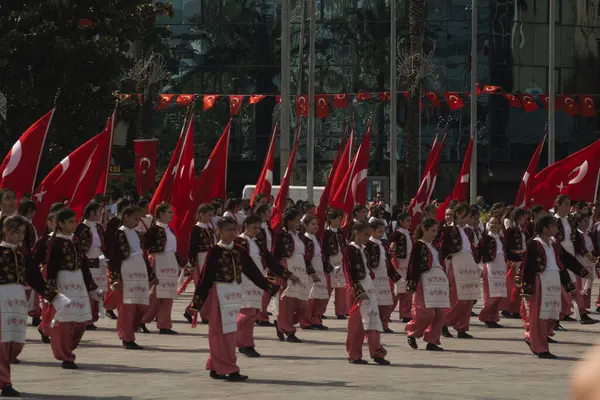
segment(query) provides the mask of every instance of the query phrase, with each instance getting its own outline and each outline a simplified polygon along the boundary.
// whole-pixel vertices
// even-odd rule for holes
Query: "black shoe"
[[[426,347],[426,350],[431,351],[442,351],[445,350],[441,347],[437,345],[432,343],[428,343]]]
[[[556,331],[562,331],[566,332],[568,330],[562,326],[559,321],[556,321],[554,329]]]
[[[32,321],[31,325],[34,327],[38,327],[41,322],[41,318],[39,317],[34,317],[33,316]]]
[[[338,315],[336,316],[338,320],[345,320],[348,318],[344,315]]]
[[[369,362],[363,359],[354,360],[348,359],[349,363],[359,365],[365,365]]]
[[[524,339],[525,342],[528,346],[531,352],[535,355],[539,354],[537,353],[532,350],[531,349],[531,344],[529,340],[528,339]]]
[[[86,331],[93,331],[97,330],[97,325],[96,327],[93,323],[86,326]]]
[[[328,319],[328,317],[324,315],[323,316],[322,314],[321,319]]]
[[[538,358],[543,359],[555,359],[559,358],[555,355],[549,352],[543,352],[545,353],[541,353],[537,354]]]
[[[328,327],[323,325],[324,324],[318,324],[316,325],[312,325],[314,326],[316,330],[325,331],[329,329]]]
[[[274,326],[276,330],[276,334],[278,338],[280,341],[284,341],[285,339],[283,332],[278,328],[277,322],[275,319],[274,324]]]
[[[509,311],[501,311],[501,316],[505,318],[513,318],[512,312],[511,314]]]
[[[184,312],[183,317],[184,315],[184,317],[187,321],[187,322],[191,324],[192,322],[193,324],[193,318],[188,312]]]
[[[227,376],[226,380],[231,381],[244,381],[248,379],[248,376],[244,375],[242,375],[238,372],[234,372],[236,373],[232,373]]]
[[[464,339],[473,339],[473,336],[469,334],[465,331],[458,331],[457,338]]]
[[[211,370],[209,374],[209,376],[213,379],[223,380],[227,379],[227,375],[220,375],[215,372],[217,371]]]
[[[559,343],[559,342],[551,337],[548,336],[547,339],[547,343],[551,344],[555,344]]]
[[[380,365],[389,365],[391,364],[390,361],[387,360],[382,357],[377,357],[373,358],[373,360],[374,362]]]
[[[577,320],[569,316],[565,316],[562,320],[564,322],[574,322]]]
[[[70,361],[63,361],[62,364],[62,368],[65,369],[69,369],[73,370],[78,369],[78,366],[74,363],[76,362]]]
[[[168,335],[176,335],[179,333],[171,329],[160,329],[159,332],[159,334]]]
[[[521,316],[519,312],[515,312],[517,313],[511,313],[511,317],[509,318],[516,319],[521,319]]]
[[[286,342],[295,343],[302,343],[302,341],[293,334],[288,336],[286,340],[288,341]]]
[[[406,317],[408,318],[403,318],[402,321],[403,323],[407,323],[413,320],[411,319],[413,318]]]
[[[151,333],[147,328],[145,324],[143,323],[141,323],[139,327],[139,332],[146,334]]]
[[[42,342],[46,344],[49,344],[50,342],[50,337],[45,335],[38,329],[38,331],[41,337]]]
[[[452,338],[454,337],[450,332],[447,326],[443,326],[445,327],[442,327],[442,336],[446,338]]]
[[[316,325],[312,324],[314,325],[309,325],[304,327],[300,327],[304,330],[316,330],[318,329]]]
[[[252,358],[260,357],[261,356],[260,353],[257,352],[254,347],[247,347],[243,348],[239,348],[239,351],[240,353]]]
[[[106,311],[105,315],[111,319],[116,320],[118,318],[116,314],[115,314],[113,310],[106,310]]]
[[[275,325],[269,321],[257,321],[254,323],[258,326],[263,327],[272,327]]]
[[[383,333],[389,334],[393,334],[394,332],[394,331],[388,328],[384,329]]]
[[[4,397],[21,397],[21,394],[11,386],[5,386],[1,391],[1,396]]]
[[[407,342],[410,347],[416,350],[417,348],[418,350],[418,345],[415,337],[411,336],[407,336]]]
[[[143,350],[143,347],[132,341],[133,342],[129,342],[123,341],[123,348],[129,350]]]
[[[580,323],[584,325],[588,325],[595,324],[599,322],[598,320],[593,319],[586,313],[587,314],[582,314],[580,317]]]
[[[488,328],[502,328],[504,327],[496,322],[485,322],[485,323]]]
[[[480,315],[476,313],[474,313],[476,312],[471,311],[471,317],[477,317]]]
[[[207,325],[208,323],[209,325],[209,321],[205,319],[201,319],[201,324]]]
[[[14,365],[19,364],[20,364],[20,360],[18,359],[14,359],[11,363],[12,364],[16,364]]]
[[[600,313],[600,307],[599,305],[596,309],[596,312]]]

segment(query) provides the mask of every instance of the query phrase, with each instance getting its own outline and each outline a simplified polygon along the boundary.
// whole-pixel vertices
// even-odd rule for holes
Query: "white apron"
[[[456,284],[457,295],[459,300],[478,300],[480,297],[480,271],[477,265],[474,261],[472,253],[468,252],[460,252],[452,255],[451,262],[452,267]]]
[[[558,270],[547,270],[542,273],[538,273],[540,280],[541,293],[539,318],[542,320],[559,320],[561,307],[561,288],[560,275]]]
[[[450,308],[449,295],[449,284],[447,276],[441,266],[436,266],[427,271],[422,273],[420,278],[422,286],[424,300],[426,308]]]
[[[287,269],[299,279],[299,283],[294,283],[288,280],[286,289],[282,293],[281,298],[286,297],[296,298],[300,300],[308,300],[311,287],[310,279],[306,271],[306,263],[303,255],[299,253],[294,253],[291,257],[286,259]]]
[[[313,282],[312,287],[309,294],[309,298],[314,299],[329,299],[329,294],[327,288],[324,270],[323,265],[322,256],[315,254],[312,260],[312,266],[316,272],[316,275],[320,278],[320,282]]]
[[[406,283],[406,277],[408,272],[408,268],[409,260],[408,258],[404,259],[397,259],[399,267],[397,272],[401,275],[401,279],[395,283],[395,295],[403,294],[407,293]]]
[[[242,284],[243,292],[241,304],[241,308],[262,309],[262,304],[263,290],[256,286],[246,275],[242,274]],[[265,273],[262,261],[258,247],[251,239],[246,239],[249,241],[250,251],[250,255],[256,266],[264,277]]]
[[[330,265],[335,268],[330,274],[330,283],[332,289],[340,288],[344,288],[346,284],[346,280],[344,274],[342,264],[342,255],[340,251],[337,255],[331,256],[329,258]]]
[[[5,343],[10,342],[25,343],[27,320],[28,316],[27,301],[25,293],[24,286],[19,283],[0,285],[0,333],[0,342]]]
[[[141,254],[135,254],[123,261],[121,268],[121,272],[123,287],[123,302],[126,304],[134,304],[149,305],[149,286],[147,270],[145,262]]]
[[[389,306],[393,305],[393,301],[391,289],[390,282],[385,266],[386,265],[382,266],[380,261],[380,266],[374,270],[375,278],[373,284],[376,291],[378,305],[383,306]],[[383,262],[385,263],[385,259]]]
[[[359,308],[364,331],[371,330],[383,332],[383,328],[378,308],[378,300],[375,287],[369,273],[367,273],[365,279],[361,280],[360,283],[370,299],[366,300],[360,300]]]
[[[155,274],[159,281],[159,282],[155,289],[157,298],[176,299],[177,297],[178,282],[179,266],[174,252],[170,251],[153,254],[155,261]]]
[[[236,332],[237,328],[237,318],[240,311],[242,300],[243,290],[242,285],[235,283],[237,282],[232,283],[216,282],[213,289],[217,291],[221,316],[223,333],[226,334]]]
[[[107,262],[104,256],[100,256],[99,259],[99,268],[89,268],[91,274],[94,281],[100,290],[106,292],[108,288],[107,266]]]
[[[489,297],[494,298],[507,298],[507,293],[506,278],[507,268],[506,264],[503,253],[502,255],[497,257],[491,262],[484,264],[487,271],[487,276],[489,291]]]
[[[89,295],[83,277],[81,270],[72,271],[64,270],[59,270],[57,276],[57,285],[60,292],[71,300],[71,303],[66,306],[60,313],[56,313],[53,321],[60,322],[86,322],[92,319]]]

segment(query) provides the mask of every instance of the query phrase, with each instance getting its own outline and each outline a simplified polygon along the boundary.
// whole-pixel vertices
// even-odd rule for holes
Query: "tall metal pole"
[[[471,33],[471,91],[470,114],[470,126],[471,134],[474,138],[473,142],[472,157],[470,180],[470,200],[471,204],[476,204],[478,175],[477,172],[477,120],[477,58],[477,23],[478,19],[477,0],[472,0],[472,9],[471,22],[472,26]]]
[[[281,50],[281,80],[280,84],[281,96],[281,120],[280,127],[281,132],[280,151],[280,165],[281,179],[283,179],[287,166],[290,155],[290,61],[290,0],[282,0],[281,5],[281,36],[280,40]]]
[[[397,204],[397,199],[398,195],[397,186],[398,179],[397,172],[397,73],[396,69],[397,49],[396,16],[396,0],[391,0],[390,5],[391,24],[390,43],[390,93],[390,136],[389,140],[390,166],[390,173],[389,188],[390,194],[389,201],[390,205]]]
[[[310,0],[310,6],[309,12],[310,20],[309,56],[309,71],[308,94],[308,120],[307,143],[307,200],[313,203],[314,173],[314,147],[315,125],[315,70],[316,56],[315,51],[316,43],[316,0]]]
[[[418,174],[420,178],[422,175],[422,168],[421,164],[422,156],[422,105],[422,88],[420,88],[419,91],[419,126],[418,147],[419,145],[418,152],[418,161],[419,159],[418,168]]]
[[[555,56],[554,58],[555,51],[555,0],[549,0],[549,54],[548,89],[548,158],[548,165],[555,163]]]

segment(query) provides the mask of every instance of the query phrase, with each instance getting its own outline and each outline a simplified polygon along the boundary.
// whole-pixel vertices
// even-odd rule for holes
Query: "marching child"
[[[591,291],[594,281],[595,272],[599,262],[595,255],[595,251],[592,238],[588,230],[589,222],[589,216],[580,213],[575,216],[576,228],[574,239],[574,247],[577,260],[585,267],[589,274],[586,279],[578,279],[576,283],[577,289],[582,293],[584,302],[584,307],[579,310],[580,315],[587,314],[587,309],[591,307]],[[581,321],[582,324],[594,324],[599,321],[589,318]]]
[[[398,226],[396,231],[392,235],[388,249],[392,262],[401,278],[395,285],[395,293],[398,297],[399,309],[399,315],[402,322],[406,323],[411,320],[412,294],[407,291],[406,284],[406,279],[408,270],[409,258],[412,250],[413,244],[411,236],[409,232],[412,220],[409,214],[403,213],[397,217]]]
[[[527,211],[523,209],[516,209],[513,213],[513,219],[510,227],[506,230],[504,235],[506,247],[506,255],[508,262],[508,272],[506,276],[507,298],[500,303],[501,315],[506,318],[520,318],[520,309],[521,299],[515,279],[519,274],[526,246],[526,227],[528,215]]]
[[[263,252],[267,255],[272,255],[274,244],[274,232],[270,225],[270,221],[272,214],[271,208],[268,204],[268,197],[265,196],[261,197],[257,196],[258,200],[255,199],[255,204],[260,204],[255,209],[255,214],[261,218],[262,222],[259,232],[256,237],[257,244],[261,247]],[[274,326],[269,320],[269,314],[267,313],[267,309],[271,301],[272,297],[268,292],[263,292],[262,305],[261,310],[258,312],[256,324],[259,326]],[[267,278],[274,281],[274,276],[267,267]]]
[[[327,228],[324,232],[322,249],[324,262],[328,264],[329,268],[332,272],[326,276],[329,294],[334,301],[335,312],[337,319],[345,320],[348,313],[346,301],[346,290],[345,288],[346,282],[342,265],[342,257],[343,251],[346,246],[345,236],[340,227],[343,215],[341,211],[337,210],[328,211],[327,220]]]
[[[104,242],[108,253],[115,251],[114,247],[119,245],[113,242],[116,237],[116,233],[123,224],[123,211],[132,204],[128,199],[120,198],[116,204],[117,214],[108,220],[105,231],[105,238]],[[121,291],[114,292],[110,286],[109,286],[105,296],[104,306],[108,317],[112,319],[117,319],[117,317],[113,310],[119,309],[122,302]]]

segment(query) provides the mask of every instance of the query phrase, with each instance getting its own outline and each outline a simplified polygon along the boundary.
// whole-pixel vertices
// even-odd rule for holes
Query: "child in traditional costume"
[[[519,276],[526,245],[527,216],[527,211],[523,209],[516,209],[513,214],[513,220],[511,225],[505,232],[504,237],[504,241],[506,245],[506,252],[508,272],[506,276],[507,298],[500,303],[500,308],[502,317],[507,318],[520,318],[520,310],[521,298],[519,294],[519,289],[516,285],[515,277]]]
[[[406,282],[409,260],[413,245],[413,242],[409,231],[411,224],[411,218],[409,214],[403,213],[397,217],[398,224],[395,231],[390,238],[390,243],[388,247],[389,255],[394,266],[401,278],[394,286],[395,293],[398,298],[399,308],[399,315],[402,322],[406,323],[410,321],[412,316],[412,294],[407,291]]]
[[[269,255],[273,255],[275,233],[274,232],[270,225],[270,221],[272,214],[271,208],[268,204],[268,197],[264,196],[260,197],[255,198],[255,214],[261,218],[262,222],[259,233],[257,234],[256,239],[258,245],[262,248],[264,253]],[[262,303],[261,309],[258,313],[256,323],[258,326],[269,327],[274,325],[269,320],[269,316],[267,309],[271,301],[272,297],[268,292],[263,292]],[[275,278],[267,266],[267,278],[273,281]]]
[[[327,275],[327,283],[330,296],[334,301],[335,314],[338,319],[345,320],[348,313],[348,308],[346,302],[346,290],[345,288],[346,282],[342,265],[342,259],[343,251],[346,246],[345,236],[340,227],[343,214],[338,210],[333,210],[328,212],[327,219],[327,227],[323,235],[323,261],[330,266],[328,267],[332,272]]]

